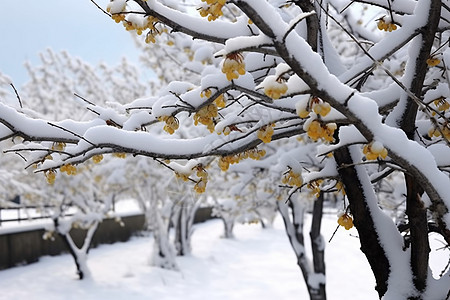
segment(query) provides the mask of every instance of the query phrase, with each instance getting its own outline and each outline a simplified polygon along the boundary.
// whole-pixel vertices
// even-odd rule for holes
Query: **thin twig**
[[[448,39],[447,40],[447,41],[441,45],[434,51],[429,55],[432,56],[434,55],[448,43],[449,43],[450,39],[450,38]]]
[[[175,173],[177,173],[177,171],[173,168],[161,160],[156,158],[153,158],[155,161],[159,163],[165,167],[169,169]],[[196,183],[198,182],[190,177],[188,177],[188,181],[189,180],[193,182]]]
[[[10,83],[10,84],[14,91],[18,100],[20,107],[21,108],[23,108],[22,102],[17,90],[16,89],[13,83]]]
[[[90,108],[85,108],[89,111],[90,111],[95,114],[99,116],[101,114],[99,113],[94,110]]]
[[[88,140],[82,136],[76,133],[65,128],[58,125],[54,124],[50,122],[47,122],[48,125],[58,128],[64,131],[68,132],[76,137],[81,139],[92,145],[94,148],[96,145]]]
[[[152,107],[150,106],[139,106],[135,107],[132,107],[124,109],[128,112],[132,110],[152,110]]]
[[[93,0],[90,1],[99,9],[109,17],[111,17],[111,14],[110,14],[106,11]]]
[[[328,242],[330,243],[331,241],[334,237],[337,232],[338,228],[339,230],[340,225],[338,225],[332,235]]]
[[[341,14],[354,3],[356,2],[354,1],[352,1],[344,7],[339,13],[340,14]]]
[[[45,148],[18,148],[14,149],[8,149],[3,151],[3,153],[15,153],[29,151],[31,152],[36,151],[44,151],[48,153],[49,154],[54,153],[65,154],[69,156],[71,156],[71,154],[67,152],[64,151],[52,150]]]
[[[313,12],[304,13],[304,15],[298,18],[300,19],[296,20],[286,32],[284,35],[282,40],[285,41],[287,36],[293,31],[298,24],[299,23],[306,18],[312,15],[316,14],[316,12],[315,11],[311,11]]]
[[[390,13],[391,21],[394,25],[396,22],[394,21],[392,9],[391,5],[390,0],[387,0],[389,13]]]
[[[172,91],[169,92],[176,97],[179,101],[188,106],[193,110],[195,110],[195,107],[186,101],[181,98],[181,96],[176,93]]]
[[[83,97],[76,93],[74,93],[74,95],[87,103],[91,105],[95,106],[95,103],[92,102]]]
[[[27,162],[27,159],[21,154],[16,152],[15,154],[19,156],[21,158],[26,162]]]

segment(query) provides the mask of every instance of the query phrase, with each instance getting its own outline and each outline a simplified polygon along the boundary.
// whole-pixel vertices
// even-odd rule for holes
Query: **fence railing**
[[[19,222],[32,220],[45,219],[50,218],[50,215],[45,210],[53,207],[49,206],[45,206],[41,207],[35,206],[18,206],[16,207],[0,207],[0,227],[2,223],[13,222]]]
[[[43,219],[47,219],[51,218],[50,210],[56,207],[51,205],[47,205],[35,206],[31,205],[17,204],[20,202],[11,202],[11,206],[0,206],[0,228],[2,223],[13,222],[19,222],[26,221]],[[66,216],[72,216],[73,214],[70,207],[64,215]],[[114,213],[116,204],[113,198],[111,209]]]

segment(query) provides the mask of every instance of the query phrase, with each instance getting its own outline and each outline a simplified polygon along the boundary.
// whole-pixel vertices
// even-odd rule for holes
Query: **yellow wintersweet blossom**
[[[297,173],[292,170],[292,169],[283,175],[283,176],[281,180],[283,184],[289,185],[290,186],[294,186],[301,187],[303,183],[303,180],[300,173]]]
[[[237,79],[240,75],[244,75],[246,71],[245,70],[245,66],[244,59],[242,55],[242,54],[235,52],[237,53],[231,53],[227,55],[226,55],[225,59],[223,63],[222,70],[223,73],[226,74],[227,80],[231,81],[233,79]]]
[[[431,57],[427,59],[426,62],[429,67],[434,67],[436,66],[441,62],[440,59],[439,59],[435,57]]]
[[[387,149],[379,142],[378,141],[374,141],[364,146],[363,150],[363,154],[365,155],[368,160],[374,160],[378,158],[384,159],[387,157],[388,153]]]
[[[351,216],[349,214],[345,213],[339,217],[337,222],[338,222],[339,225],[344,227],[347,230],[351,229],[353,226],[353,220]]]
[[[397,29],[397,25],[392,22],[387,22],[383,19],[385,18],[383,17],[379,19],[378,18],[377,26],[379,30],[383,30],[386,31],[391,32]]]
[[[97,154],[99,155],[94,155],[92,158],[94,163],[96,163],[96,164],[101,162],[103,158],[103,155],[101,154]]]
[[[334,123],[323,124],[320,120],[313,120],[310,122],[305,124],[304,128],[307,132],[307,134],[312,140],[316,141],[320,139],[322,139],[328,142],[333,142],[334,140],[334,131],[337,129],[337,125]]]
[[[258,138],[264,142],[265,143],[270,143],[272,139],[272,136],[274,132],[273,126],[274,128],[275,124],[270,124],[265,126],[264,126],[258,130],[257,134]]]
[[[179,127],[179,122],[177,118],[173,116],[162,116],[158,118],[160,121],[164,121],[166,123],[163,129],[170,134],[173,134]]]
[[[202,0],[202,2],[206,2],[207,6],[206,7],[202,7],[198,9],[201,16],[204,17],[208,17],[208,21],[213,21],[223,15],[222,9],[226,2],[226,0]]]
[[[45,171],[44,174],[48,183],[48,184],[53,185],[56,179],[56,172],[52,170],[48,170],[50,171]]]
[[[278,99],[287,92],[288,88],[287,84],[285,82],[275,81],[272,83],[267,85],[264,89],[264,93],[269,97],[276,100],[277,99]]]

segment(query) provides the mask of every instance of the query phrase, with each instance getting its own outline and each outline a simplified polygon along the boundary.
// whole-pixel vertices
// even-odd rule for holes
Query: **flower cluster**
[[[241,160],[239,156],[235,155],[228,155],[230,156],[226,156],[220,157],[220,158],[218,162],[219,168],[223,171],[227,171],[229,168],[230,164],[234,164],[239,162]]]
[[[309,122],[305,122],[304,126],[304,130],[306,131],[308,136],[314,141],[321,139],[328,142],[333,142],[334,140],[334,132],[337,128],[337,125],[334,123],[328,123],[326,124],[319,120],[316,119]]]
[[[125,11],[126,5],[126,1],[111,1],[108,5],[106,9],[107,12],[111,14],[111,18],[117,23],[121,23],[120,22],[125,20],[125,14],[122,13]]]
[[[152,16],[149,16],[141,20],[143,21],[139,22],[128,21],[128,20],[123,21],[124,26],[127,31],[131,31],[135,30],[137,35],[142,35],[143,31],[147,30],[148,29],[151,31],[157,32],[159,33],[155,26],[159,21],[158,19]]]
[[[338,193],[340,192],[344,197],[346,194],[344,187],[344,185],[341,181],[337,181],[339,182],[336,182],[335,188],[336,188]]]
[[[208,174],[201,164],[198,165],[193,168],[196,170],[196,175],[201,179],[195,184],[194,188],[194,191],[199,194],[204,193],[206,189],[206,187],[208,180]]]
[[[439,59],[435,57],[429,57],[426,61],[427,65],[430,67],[434,67],[436,66],[441,62],[440,59]]]
[[[282,183],[290,186],[294,186],[301,187],[303,183],[303,181],[300,173],[295,173],[291,168],[289,171],[284,174],[281,180]]]
[[[204,168],[202,164],[199,164],[192,169],[196,171],[197,178],[198,177],[203,180],[207,181],[208,179],[208,174]]]
[[[99,163],[102,161],[103,157],[103,155],[101,154],[97,154],[99,155],[94,155],[92,158],[94,163],[98,164]]]
[[[447,111],[450,107],[450,105],[448,101],[443,97],[436,99],[433,102],[436,107],[438,111],[443,112]]]
[[[111,18],[117,23],[121,22],[127,31],[136,31],[136,35],[142,35],[144,31],[148,30],[145,40],[146,43],[156,43],[155,37],[163,32],[156,28],[156,24],[160,21],[158,19],[152,16],[148,16],[144,18],[138,17],[133,18],[131,17],[126,18],[125,10],[126,8],[126,1],[111,1],[106,10],[111,14]]]
[[[329,103],[321,101],[319,102],[314,102],[312,106],[314,112],[322,117],[326,117],[331,110],[331,107]]]
[[[241,53],[235,52],[236,53],[231,53],[227,55],[226,55],[225,59],[223,63],[222,70],[223,73],[226,74],[227,80],[231,81],[233,79],[237,79],[240,75],[244,75],[246,71],[245,70],[245,66],[244,59]]]
[[[160,119],[158,120],[166,122],[165,123],[165,127],[164,125],[163,129],[170,134],[173,134],[179,127],[179,122],[177,118],[173,116],[162,116],[158,118]]]
[[[214,102],[218,108],[223,108],[227,105],[226,104],[225,98],[223,94],[220,95],[216,98]]]
[[[265,94],[269,97],[273,99],[278,99],[287,92],[288,88],[287,84],[281,79],[277,80],[275,80],[265,86],[264,91]]]
[[[384,159],[388,156],[388,152],[386,148],[384,148],[383,144],[377,141],[374,141],[364,146],[363,151],[363,152],[368,160],[374,160],[378,158]]]
[[[176,172],[175,173],[176,178],[180,179],[186,182],[187,181],[189,180],[189,174],[182,173]]]
[[[223,130],[222,132],[223,132],[225,136],[229,135],[230,134],[232,130],[230,126],[226,126]],[[218,134],[220,135],[221,133],[219,130]]]
[[[145,41],[147,44],[150,43],[155,43],[156,41],[156,36],[162,34],[162,33],[165,29],[163,31],[156,29],[156,25],[159,21],[158,19],[148,15],[147,19],[147,23],[145,27],[136,29],[138,35],[140,35],[139,31],[140,32],[141,32],[146,29],[149,29],[146,35]]]
[[[297,107],[296,111],[298,116],[303,119],[307,118],[309,116],[310,112],[308,108],[308,106],[302,107],[303,106],[298,106],[300,107]]]
[[[231,164],[235,164],[241,161],[241,160],[249,158],[254,160],[258,160],[265,156],[266,152],[265,150],[251,149],[250,149],[236,155],[231,155],[220,157],[218,164],[221,170],[223,171],[227,171],[230,165]]]
[[[218,131],[217,133],[220,135],[223,132],[225,136],[229,135],[231,132],[232,131],[237,131],[242,132],[242,130],[241,130],[235,125],[230,125],[223,128],[222,132]]]
[[[450,141],[450,125],[449,123],[445,123],[442,128],[438,129],[438,128],[433,127],[428,131],[428,135],[431,137],[439,137],[442,135],[448,141]]]
[[[303,119],[308,117],[311,111],[314,111],[318,116],[323,117],[327,116],[331,110],[331,107],[329,103],[325,102],[319,98],[314,96],[311,96],[306,106],[302,105],[298,105],[296,108],[297,114],[299,117]]]
[[[214,101],[217,107],[222,108],[223,108],[226,106],[226,102],[223,94],[220,94]],[[209,88],[204,90],[203,90],[200,95],[202,99],[204,96],[205,98],[209,98],[212,96],[212,92]]]
[[[323,182],[323,180],[321,179],[317,179],[307,184],[307,188],[311,190],[311,191],[315,196],[317,199],[320,195],[321,191],[320,186]]]
[[[57,142],[53,143],[53,144],[51,148],[51,150],[56,151],[63,151],[65,149],[66,145],[66,143],[62,142]]]
[[[431,137],[439,137],[443,136],[447,141],[450,141],[450,123],[446,120],[444,121],[435,121],[432,127],[429,129],[428,134]],[[445,117],[444,115],[450,108],[450,104],[445,97],[439,97],[432,102],[435,107],[432,111],[432,115],[435,116],[438,112],[440,117]]]
[[[265,143],[270,143],[272,139],[272,136],[274,132],[273,126],[274,128],[275,124],[270,124],[260,128],[257,133],[257,137]]]
[[[77,173],[77,168],[71,164],[67,164],[60,167],[61,172],[66,173],[68,174],[66,175],[76,175]]]
[[[112,156],[123,159],[126,158],[126,153],[121,153],[123,152],[119,153],[117,152],[112,154],[114,155]]]
[[[160,35],[160,31],[154,30],[149,30],[151,31],[147,32],[146,36],[145,41],[147,44],[152,43],[156,43],[156,37],[159,33]]]
[[[210,98],[212,94],[211,88],[210,90],[209,88],[204,90],[203,90],[200,95],[202,99],[203,97],[207,98]]]
[[[218,110],[216,104],[212,103],[203,107],[198,111],[195,113],[194,118],[194,124],[197,125],[200,123],[207,126],[208,129],[211,133],[214,132],[215,125],[214,122],[214,118],[218,116]]]
[[[379,30],[383,30],[386,31],[391,32],[397,29],[397,25],[395,23],[391,22],[387,22],[383,19],[385,18],[383,17],[379,19],[378,20],[377,26]]]
[[[208,17],[208,21],[213,21],[223,15],[222,9],[226,2],[226,0],[202,0],[202,2],[206,2],[207,6],[206,7],[202,7],[198,9],[201,16],[204,17]]]
[[[119,14],[112,14],[111,17],[116,23],[120,23],[121,21],[125,21],[125,14],[117,13]]]
[[[53,185],[56,179],[56,172],[53,170],[47,170],[49,171],[45,171],[44,174],[48,183],[48,184]]]
[[[352,217],[348,214],[346,213],[344,213],[340,215],[337,222],[338,222],[339,225],[344,227],[347,230],[351,229],[353,226],[353,221]]]
[[[206,189],[207,181],[205,181],[202,179],[200,179],[194,186],[194,191],[199,194],[200,194],[204,193]]]

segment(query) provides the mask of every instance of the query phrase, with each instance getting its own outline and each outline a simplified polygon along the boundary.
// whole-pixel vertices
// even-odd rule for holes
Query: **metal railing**
[[[55,206],[51,205],[38,205],[40,206],[21,204],[20,201],[20,196],[16,196],[15,198],[5,203],[7,206],[0,204],[0,227],[2,223],[13,222],[18,222],[36,220],[43,219],[47,219],[52,218],[48,210],[55,208]],[[64,214],[64,216],[73,216],[73,210],[69,207]],[[111,211],[115,212],[116,202],[114,198],[112,201]]]
[[[23,206],[19,205],[16,207],[0,207],[0,227],[3,223],[12,222],[18,222],[34,220],[45,219],[50,218],[50,216],[47,212],[46,209],[52,208],[52,206]]]

